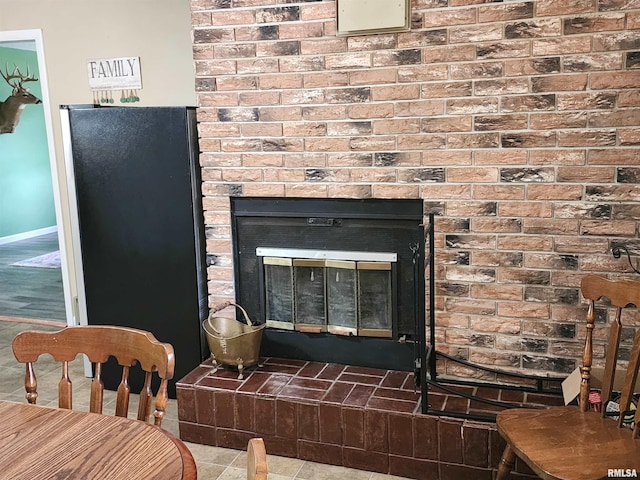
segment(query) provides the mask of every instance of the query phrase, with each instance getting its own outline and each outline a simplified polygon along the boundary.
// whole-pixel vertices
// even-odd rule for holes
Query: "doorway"
[[[26,104],[15,118],[19,121],[12,132],[0,134],[0,222],[0,282],[6,286],[0,296],[0,319],[38,323],[62,323],[73,324],[70,301],[69,284],[59,191],[42,35],[41,30],[0,31],[0,68],[5,78],[0,77],[0,101],[5,102],[9,99],[15,86],[22,86],[41,101],[34,104]]]

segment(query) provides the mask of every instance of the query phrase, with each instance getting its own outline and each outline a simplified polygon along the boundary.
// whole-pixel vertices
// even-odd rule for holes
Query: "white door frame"
[[[43,109],[46,131],[53,191],[54,203],[58,237],[61,259],[61,268],[64,298],[66,319],[67,325],[74,325],[78,322],[74,319],[72,294],[70,282],[68,256],[73,256],[73,252],[68,252],[66,246],[65,232],[63,220],[62,203],[55,150],[49,93],[44,52],[42,29],[29,29],[27,30],[0,31],[0,44],[7,42],[34,42],[35,50],[37,55],[39,78],[41,88]]]

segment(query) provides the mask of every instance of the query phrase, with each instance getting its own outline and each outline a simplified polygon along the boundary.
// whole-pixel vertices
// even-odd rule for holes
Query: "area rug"
[[[59,250],[45,254],[10,264],[13,266],[33,267],[46,268],[60,268],[61,266],[60,254]]]

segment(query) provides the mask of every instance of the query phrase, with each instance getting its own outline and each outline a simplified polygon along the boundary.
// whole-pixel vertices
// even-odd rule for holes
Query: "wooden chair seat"
[[[139,393],[138,420],[148,421],[152,418],[155,425],[161,426],[168,400],[168,381],[173,377],[175,360],[173,347],[169,344],[160,342],[149,332],[137,329],[115,326],[71,326],[55,332],[35,331],[23,331],[14,338],[12,345],[14,355],[18,361],[26,365],[25,383],[26,397],[29,403],[35,404],[38,396],[36,375],[34,365],[42,354],[50,354],[56,362],[61,364],[61,378],[58,385],[58,408],[73,409],[72,382],[69,376],[69,363],[81,353],[85,354],[94,366],[94,377],[91,384],[89,412],[102,413],[103,405],[104,385],[102,381],[102,366],[110,357],[114,357],[122,368],[122,379],[117,389],[115,416],[127,417],[131,390],[129,383],[129,370],[137,364],[145,373],[144,385]],[[155,398],[155,407],[152,417],[151,412],[153,395],[152,388],[152,378],[155,374],[161,379]]]
[[[637,469],[640,475],[640,442],[632,439],[632,430],[627,428],[617,428],[616,423],[612,420],[590,412],[584,412],[574,406],[546,409],[513,409],[504,411],[499,414],[498,431],[519,457],[543,479],[566,479],[585,480],[606,477],[608,468]],[[602,455],[597,454],[602,449],[607,449]]]
[[[501,459],[496,480],[505,480],[514,465],[516,456],[526,463],[537,475],[544,479],[583,480],[607,478],[611,470],[640,473],[640,410],[633,411],[632,400],[640,366],[640,328],[634,327],[637,323],[630,322],[629,332],[636,330],[627,358],[620,359],[623,311],[636,322],[640,316],[640,281],[612,280],[597,275],[588,275],[581,281],[581,292],[587,303],[585,346],[580,370],[581,376],[579,405],[536,410],[532,409],[513,409],[500,412],[496,419],[497,430],[505,441],[506,446]],[[608,312],[613,320],[605,324],[609,330],[602,386],[599,393],[602,403],[601,409],[590,408],[588,399],[591,392],[591,375],[593,356],[593,333],[597,316],[604,318]],[[615,369],[620,366],[626,369],[623,385],[619,397],[614,390]],[[621,413],[616,420],[606,414],[609,403],[615,399]],[[623,422],[631,414],[634,419],[632,428]]]

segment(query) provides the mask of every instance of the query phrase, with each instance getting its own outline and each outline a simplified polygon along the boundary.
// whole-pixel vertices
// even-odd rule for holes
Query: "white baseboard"
[[[43,235],[57,232],[58,228],[57,226],[53,226],[21,233],[8,236],[4,237],[0,237],[0,245],[5,244],[11,243],[26,239],[33,238]]]

